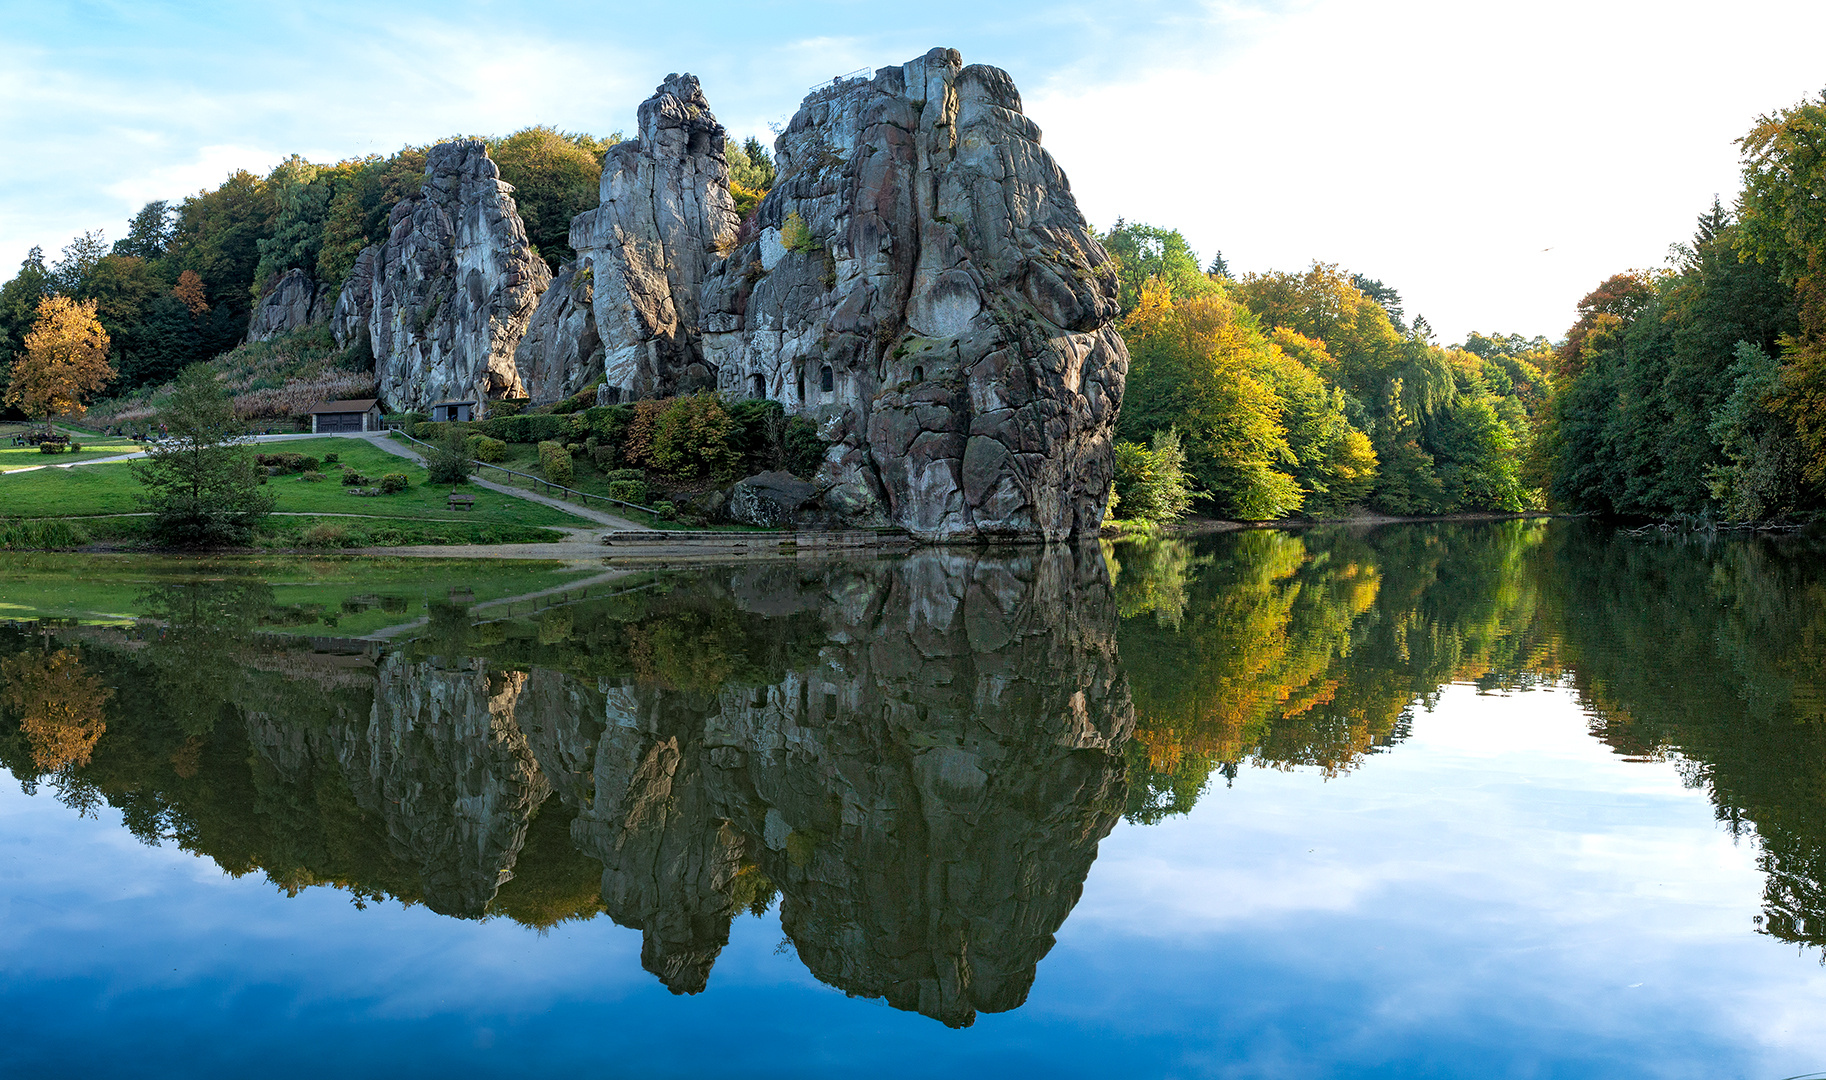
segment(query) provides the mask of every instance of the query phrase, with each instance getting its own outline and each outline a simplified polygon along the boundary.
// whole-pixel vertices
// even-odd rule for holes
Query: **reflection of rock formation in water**
[[[739,604],[776,615],[801,607],[827,612],[828,640],[818,665],[769,686],[725,686],[713,701],[651,688],[616,693],[596,758],[595,799],[573,828],[578,844],[605,863],[604,902],[616,919],[644,929],[644,963],[677,992],[701,989],[734,912],[728,889],[744,858],[758,863],[783,893],[782,923],[813,973],[852,994],[881,997],[956,1025],[1021,1003],[1122,804],[1120,747],[1133,724],[1127,689],[1116,665],[1113,605],[1096,550],[1039,549],[1018,556],[926,553],[871,573],[835,567],[804,579],[796,569],[746,571],[735,582]]]
[[[958,1025],[1021,1004],[1123,803],[1121,748],[1134,726],[1128,688],[1116,661],[1114,604],[1100,551],[1092,547],[1001,552],[929,552],[885,565],[766,565],[703,578],[683,592],[689,611],[640,614],[650,644],[672,650],[642,679],[589,682],[558,671],[502,672],[492,661],[412,661],[398,654],[294,716],[281,696],[247,708],[249,738],[261,762],[285,782],[274,801],[312,800],[312,784],[345,787],[382,841],[394,878],[440,913],[480,918],[512,872],[532,816],[550,794],[575,817],[569,832],[579,851],[602,863],[601,910],[643,934],[642,964],[678,994],[704,990],[735,915],[767,880],[783,894],[781,921],[806,965],[824,982]],[[753,649],[789,630],[810,639],[762,662]]]
[[[360,808],[384,822],[387,846],[396,861],[417,869],[426,905],[442,914],[481,917],[499,885],[509,878],[530,817],[551,790],[515,720],[515,706],[527,679],[524,674],[490,675],[479,662],[448,670],[393,658],[381,664],[369,715],[343,714],[323,729],[249,712],[249,743],[283,776],[296,778],[307,769],[332,765],[347,781]]]

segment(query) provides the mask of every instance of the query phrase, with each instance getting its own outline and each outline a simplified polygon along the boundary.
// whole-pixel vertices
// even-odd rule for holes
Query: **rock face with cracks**
[[[533,405],[549,404],[577,393],[602,370],[605,354],[593,311],[594,276],[571,261],[561,266],[539,303],[513,357],[523,386]]]
[[[330,319],[333,302],[327,285],[320,285],[303,270],[293,269],[286,272],[254,308],[251,315],[248,337],[250,341],[265,341],[281,334],[299,330]]]
[[[723,392],[747,396],[759,391],[819,420],[833,445],[818,476],[826,507],[852,523],[897,524],[926,539],[1048,538],[1095,534],[1107,505],[1112,471],[1111,441],[1129,361],[1113,322],[1118,314],[1113,263],[1094,237],[1007,74],[941,49],[865,80],[842,81],[807,98],[775,145],[779,178],[746,231],[755,235],[712,269],[704,285],[702,351]]]
[[[593,312],[604,352],[602,372],[607,384],[634,398],[659,396],[716,386],[716,376],[704,363],[699,343],[699,295],[706,275],[720,252],[733,246],[739,222],[729,188],[725,130],[715,119],[694,75],[671,75],[638,110],[639,138],[619,142],[606,153],[600,187],[600,207],[573,218],[570,239],[578,264],[593,276]]]
[[[391,212],[389,238],[374,250],[370,266],[359,265],[337,306],[338,320],[361,309],[360,296],[350,296],[365,270],[369,276],[367,321],[381,397],[394,409],[422,409],[436,401],[452,398],[475,401],[485,414],[488,399],[525,396],[513,355],[552,276],[531,248],[508,186],[480,140],[462,140],[437,145],[430,150],[421,192],[398,203]]]
[[[1113,264],[1094,237],[1007,74],[941,49],[867,79],[842,80],[809,96],[775,145],[779,178],[750,221],[738,222],[729,189],[724,135],[695,77],[671,75],[639,110],[639,138],[615,145],[605,159],[600,207],[572,221],[578,277],[591,281],[593,329],[579,317],[576,290],[548,293],[518,367],[539,400],[553,400],[574,383],[554,372],[593,369],[583,358],[598,341],[609,399],[644,398],[711,388],[734,398],[767,397],[817,421],[832,446],[817,476],[818,508],[800,515],[808,523],[900,526],[927,540],[1058,539],[1097,531],[1110,496],[1113,433],[1129,359],[1113,323],[1118,312]]]

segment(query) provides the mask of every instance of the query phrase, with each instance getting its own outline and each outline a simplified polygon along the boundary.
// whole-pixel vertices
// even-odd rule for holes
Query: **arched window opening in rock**
[[[831,365],[822,365],[820,372],[820,384],[821,392],[829,394],[834,391],[834,373]]]
[[[750,380],[751,397],[758,399],[763,399],[767,397],[765,379],[763,375],[757,373],[751,375]]]
[[[917,383],[925,381],[925,375],[923,366],[915,365],[912,370],[912,381]]]
[[[799,368],[796,372],[796,399],[803,404],[807,396],[805,378],[803,368]]]

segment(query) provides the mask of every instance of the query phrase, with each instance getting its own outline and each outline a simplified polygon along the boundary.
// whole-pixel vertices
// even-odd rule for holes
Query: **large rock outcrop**
[[[385,244],[372,244],[360,251],[330,314],[330,323],[334,340],[339,348],[348,349],[363,341],[370,341],[370,319],[374,304],[373,288],[375,267]]]
[[[729,193],[724,134],[694,77],[672,75],[640,109],[640,136],[609,151],[601,184],[602,207],[574,218],[571,234],[581,275],[593,275],[593,311],[610,397],[640,398],[712,387],[733,397],[768,397],[816,420],[833,445],[817,478],[822,498],[809,523],[901,526],[928,540],[1054,539],[1095,533],[1107,506],[1112,470],[1112,436],[1126,376],[1128,354],[1113,324],[1118,312],[1113,264],[1088,226],[1007,74],[941,49],[867,79],[842,80],[809,96],[775,145],[779,178],[750,221],[738,223]],[[581,368],[582,333],[552,331],[521,355],[521,375]],[[573,297],[547,295],[540,323],[576,326]]]
[[[828,503],[852,520],[899,524],[925,539],[1054,538],[1095,533],[1107,506],[1112,468],[1111,440],[1129,360],[1113,322],[1118,312],[1113,264],[1090,230],[1007,74],[941,49],[865,80],[843,81],[809,96],[775,145],[780,178],[758,210],[757,235],[712,269],[702,297],[703,352],[725,393],[764,392],[820,419],[834,446],[819,476]]]
[[[607,383],[631,397],[648,397],[716,386],[716,375],[704,364],[698,342],[700,289],[713,262],[734,244],[739,221],[729,189],[724,128],[716,121],[694,75],[670,75],[638,111],[639,138],[616,143],[606,154],[600,186],[600,207],[572,219],[570,241],[580,266],[593,277],[593,309],[604,352],[603,374]]]
[[[574,261],[562,265],[541,299],[513,356],[523,387],[534,405],[548,404],[573,395],[593,380],[603,369],[605,354],[593,312],[593,274],[581,271]]]
[[[303,270],[295,268],[287,271],[255,306],[251,314],[248,337],[250,341],[265,341],[282,334],[306,328],[330,319],[333,302],[329,285],[320,284]]]
[[[430,151],[421,192],[398,203],[390,214],[390,235],[372,256],[368,323],[380,396],[394,409],[419,409],[443,398],[477,400],[485,412],[487,399],[523,395],[523,384],[512,357],[552,276],[531,248],[508,186],[480,140],[462,140],[437,145]],[[338,316],[358,312],[361,302],[345,290],[346,303],[338,301]],[[359,264],[349,284],[357,289],[363,268]]]

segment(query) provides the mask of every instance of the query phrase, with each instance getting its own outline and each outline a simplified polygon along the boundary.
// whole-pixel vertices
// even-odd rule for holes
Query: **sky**
[[[33,244],[51,256],[86,229],[118,239],[138,206],[215,186],[237,168],[263,173],[292,152],[325,163],[459,134],[503,134],[537,123],[599,134],[632,128],[636,107],[669,72],[693,71],[731,135],[769,138],[811,86],[842,73],[905,62],[938,45],[1010,71],[1092,225],[1105,229],[1119,218],[1181,230],[1204,261],[1220,250],[1234,273],[1334,263],[1385,282],[1448,343],[1472,331],[1561,337],[1584,294],[1615,271],[1661,266],[1717,194],[1729,205],[1739,184],[1736,140],[1762,114],[1788,106],[1826,87],[1826,3],[1742,0],[1728,7],[1672,0],[1540,0],[1507,4],[1438,0],[1319,0],[1020,4],[956,0],[894,6],[853,0],[757,0],[692,5],[451,0],[434,5],[326,0],[309,4],[0,1],[0,277],[9,277]]]

